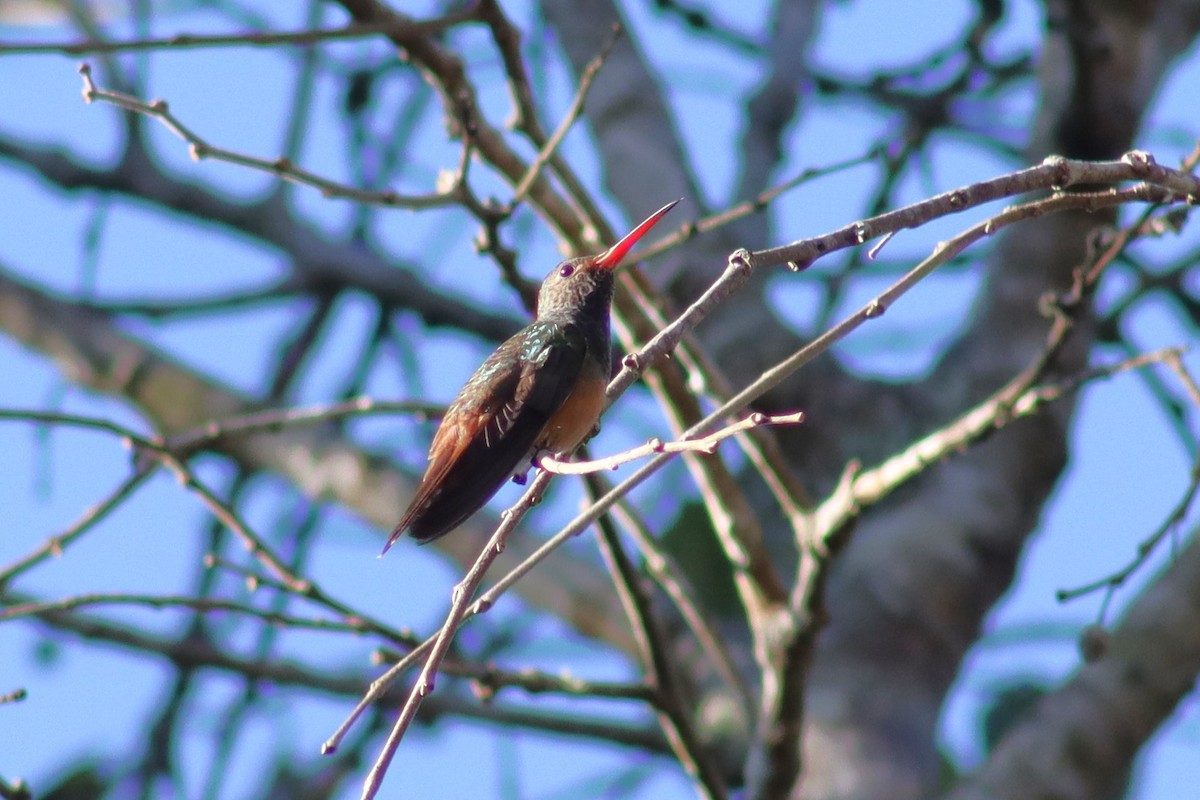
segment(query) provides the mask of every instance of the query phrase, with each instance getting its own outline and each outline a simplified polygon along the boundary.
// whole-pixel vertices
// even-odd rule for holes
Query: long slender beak
[[[631,248],[668,212],[681,200],[676,200],[669,203],[651,215],[606,251],[595,258],[594,265],[608,269],[615,269],[620,263]]]

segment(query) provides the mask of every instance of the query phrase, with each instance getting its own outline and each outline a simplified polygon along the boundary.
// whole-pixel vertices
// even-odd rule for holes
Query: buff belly
[[[605,389],[608,382],[602,377],[589,376],[580,380],[559,409],[548,421],[535,443],[537,448],[557,453],[573,451],[592,431],[606,405]]]

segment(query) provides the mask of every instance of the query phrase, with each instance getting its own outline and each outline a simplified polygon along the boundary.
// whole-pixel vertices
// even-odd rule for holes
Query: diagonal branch
[[[724,780],[715,767],[715,760],[709,757],[698,736],[670,654],[667,636],[654,614],[652,604],[640,582],[641,578],[625,551],[611,520],[603,518],[598,521],[600,550],[609,568],[626,613],[634,629],[644,667],[655,690],[655,706],[658,712],[659,723],[681,764],[695,783],[698,795],[715,800],[728,797]]]
[[[325,198],[350,200],[359,203],[414,210],[444,207],[461,203],[464,199],[464,188],[470,143],[465,141],[456,176],[448,190],[421,195],[403,195],[391,190],[380,192],[365,190],[328,179],[294,164],[286,157],[267,159],[252,156],[210,143],[195,132],[173,113],[165,100],[144,101],[127,94],[98,88],[92,78],[90,65],[83,63],[77,68],[84,82],[83,96],[86,103],[102,101],[123,109],[158,120],[172,132],[188,144],[190,156],[196,161],[209,158],[273,175],[285,180],[318,189]]]

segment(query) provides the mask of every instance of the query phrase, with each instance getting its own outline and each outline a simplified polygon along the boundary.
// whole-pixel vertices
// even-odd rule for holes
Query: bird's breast
[[[605,390],[607,385],[607,379],[597,369],[594,374],[582,375],[559,409],[550,417],[535,443],[537,449],[545,449],[555,453],[572,451],[590,434],[606,404]]]

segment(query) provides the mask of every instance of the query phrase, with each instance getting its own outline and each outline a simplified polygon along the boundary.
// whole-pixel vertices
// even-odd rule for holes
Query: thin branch
[[[710,233],[739,220],[767,210],[773,201],[790,190],[815,180],[842,172],[878,160],[886,151],[882,146],[876,146],[859,156],[852,157],[820,167],[807,167],[793,177],[763,191],[754,197],[703,217],[683,223],[674,233],[669,233],[638,252],[640,259],[647,260],[671,250],[704,234]]]
[[[188,144],[191,157],[197,161],[210,158],[262,172],[319,190],[324,197],[412,210],[444,207],[462,202],[464,169],[468,147],[464,144],[464,155],[460,162],[459,169],[447,190],[420,195],[403,195],[391,190],[379,192],[365,190],[330,180],[297,166],[287,158],[263,159],[211,144],[194,132],[172,113],[167,102],[163,100],[145,102],[128,94],[99,89],[92,79],[90,66],[84,62],[78,69],[84,84],[83,95],[85,102],[103,101],[120,108],[158,120],[177,136]]]
[[[301,293],[305,289],[298,278],[291,276],[260,288],[247,290],[242,289],[210,296],[171,301],[112,300],[88,302],[84,307],[108,314],[126,314],[150,319],[179,318],[256,306],[268,301],[278,301]]]
[[[1105,590],[1108,595],[1124,584],[1126,580],[1141,568],[1157,548],[1166,538],[1179,530],[1186,518],[1200,490],[1200,457],[1193,464],[1189,480],[1182,495],[1163,521],[1153,532],[1137,545],[1136,555],[1125,566],[1102,578],[1072,589],[1061,589],[1056,592],[1056,598],[1061,602],[1067,602],[1100,590]]]
[[[598,520],[600,552],[607,563],[619,596],[635,634],[644,667],[655,690],[654,701],[660,726],[680,763],[691,778],[700,796],[719,800],[728,796],[723,777],[716,771],[714,760],[708,757],[697,734],[671,659],[667,636],[654,616],[650,599],[640,585],[640,577],[621,545],[620,539],[608,518]]]
[[[1165,362],[1176,375],[1184,387],[1193,405],[1200,412],[1200,385],[1182,362],[1181,353],[1176,353],[1168,356]]]
[[[818,529],[831,532],[844,524],[845,519],[834,520],[833,514],[859,514],[864,509],[879,502],[893,490],[930,466],[976,442],[1014,420],[1038,412],[1047,404],[1075,391],[1085,383],[1155,363],[1165,363],[1179,348],[1166,348],[1119,362],[1110,366],[1092,369],[1061,383],[1042,386],[1031,385],[1024,372],[984,401],[942,428],[924,437],[869,471],[861,472],[853,464],[849,469],[854,475],[849,495],[827,501],[817,513],[821,520]]]
[[[883,315],[888,307],[936,269],[972,244],[1017,221],[1070,209],[1095,210],[1137,201],[1162,203],[1186,201],[1186,196],[1155,185],[1140,183],[1128,188],[1095,193],[1058,195],[1012,207],[970,228],[947,242],[941,243],[933,255],[923,261],[881,293],[850,315],[768,370],[707,418],[709,424],[725,415],[739,411],[866,322]],[[747,254],[743,257],[756,260],[759,254]],[[1200,180],[1195,186],[1200,192]],[[697,426],[703,432],[709,428]]]
[[[656,438],[651,439],[645,444],[605,458],[580,461],[570,461],[545,452],[534,459],[534,463],[541,469],[557,475],[582,475],[613,470],[624,464],[659,453],[692,453],[713,454],[721,442],[737,434],[765,425],[800,425],[804,419],[803,412],[775,415],[771,415],[755,412],[740,421],[720,429],[702,438],[664,442]]]
[[[469,79],[467,70],[461,58],[442,43],[437,37],[408,35],[401,26],[387,36],[405,59],[420,69],[426,78],[438,90],[446,110],[446,116],[453,124],[448,134],[452,137],[463,135],[458,122],[465,119],[471,120],[471,137],[483,161],[492,167],[514,186],[528,170],[528,166],[500,130],[491,125],[479,111],[478,92]],[[584,227],[571,206],[560,197],[543,174],[531,188],[529,194],[531,203],[569,240],[578,242]],[[364,22],[409,19],[388,5],[374,0],[337,0],[354,19]],[[487,11],[481,5],[481,14]]]
[[[138,455],[164,467],[177,478],[181,486],[199,498],[215,517],[238,538],[249,553],[294,594],[331,610],[349,620],[358,620],[369,629],[389,640],[402,644],[408,640],[406,636],[364,611],[350,607],[328,594],[314,582],[297,574],[243,521],[238,513],[220,498],[173,452],[158,437],[149,438],[107,419],[35,410],[0,409],[0,420],[8,419],[40,422],[103,431],[114,435],[131,447]]]
[[[510,688],[516,688],[530,694],[554,694],[580,699],[596,698],[629,700],[646,703],[653,702],[653,690],[643,683],[632,683],[597,681],[563,674],[551,674],[533,669],[505,670],[487,665],[472,670],[469,674],[476,693],[481,699],[490,702],[499,691]],[[467,671],[460,664],[447,660],[443,671],[452,675],[467,675]]]
[[[548,148],[549,142],[540,122],[521,47],[521,30],[508,19],[499,0],[478,0],[478,17],[488,25],[504,66],[513,105],[513,118],[509,126],[523,132],[538,150],[548,152],[548,164],[569,197],[569,201],[577,211],[577,218],[588,220],[596,233],[603,233],[603,219],[587,187],[556,148]],[[601,60],[612,43],[599,49]],[[613,44],[620,35],[620,31],[614,29],[612,36]],[[586,235],[589,227],[585,225],[580,232]],[[585,88],[582,93],[577,92],[577,96],[587,93]],[[526,177],[537,173],[527,172]]]
[[[55,612],[69,611],[92,606],[132,606],[156,609],[187,608],[201,613],[230,612],[257,618],[279,627],[346,633],[376,633],[374,629],[360,621],[350,617],[345,621],[326,620],[295,616],[256,607],[236,601],[181,595],[155,595],[120,593],[87,593],[51,601],[37,601],[6,604],[11,598],[0,595],[0,603],[6,603],[0,611],[0,622]]]
[[[597,55],[587,66],[580,76],[576,93],[560,124],[543,146],[530,164],[527,173],[517,184],[509,204],[511,208],[521,203],[541,171],[554,157],[559,146],[582,113],[585,100],[592,83],[602,67],[609,53],[620,37],[621,29],[616,27],[609,40]]]
[[[139,469],[125,479],[100,502],[91,506],[74,522],[60,532],[47,538],[43,544],[0,570],[0,592],[14,578],[48,559],[61,557],[66,549],[128,499],[146,480],[153,471],[146,469]],[[0,410],[0,419],[4,419],[7,410]]]
[[[315,425],[352,416],[384,414],[410,414],[420,420],[441,418],[446,405],[416,401],[382,401],[366,396],[359,396],[341,402],[300,407],[291,407],[234,415],[211,421],[200,427],[171,436],[165,446],[176,452],[189,453],[196,449],[205,448],[226,437],[265,431],[277,431],[287,428]]]
[[[415,717],[423,699],[434,691],[436,675],[458,629],[468,615],[468,607],[476,608],[471,602],[488,569],[503,549],[508,535],[524,515],[540,498],[551,476],[547,473],[540,473],[532,482],[519,501],[504,513],[502,522],[465,576],[454,588],[450,610],[437,636],[428,650],[424,666],[415,682],[386,742],[364,781],[362,799],[369,800],[377,794],[383,778],[404,734]],[[417,654],[415,649],[409,658]]]
[[[753,694],[734,661],[726,642],[703,611],[695,591],[689,584],[681,567],[665,552],[626,502],[618,502],[610,512],[633,540],[644,560],[647,572],[663,590],[678,610],[712,665],[748,714],[753,710]]]
[[[87,639],[106,643],[139,654],[157,656],[179,668],[212,668],[241,678],[264,682],[283,687],[299,687],[341,697],[352,697],[360,694],[364,678],[360,672],[337,672],[287,661],[261,659],[221,650],[210,640],[196,636],[170,637],[144,632],[125,624],[114,624],[97,617],[79,613],[46,612],[38,618],[46,626]],[[568,715],[538,712],[502,703],[482,705],[475,699],[447,694],[430,698],[422,707],[423,719],[452,715],[577,737],[583,737],[634,748],[643,752],[666,755],[669,751],[659,732],[647,726],[632,726],[598,718],[589,718],[576,711]],[[398,702],[403,698],[399,690],[383,694],[385,702]]]
[[[579,677],[564,673],[553,674],[530,668],[515,670],[500,668],[490,663],[481,664],[448,658],[443,661],[440,672],[454,677],[469,679],[475,694],[483,701],[492,702],[503,689],[516,688],[530,694],[556,694],[580,699],[597,698],[651,702],[653,690],[644,683],[598,681]],[[411,651],[404,654],[383,646],[372,653],[375,663],[390,663],[389,674],[403,661],[402,670],[413,665],[417,659]],[[333,737],[325,743],[322,752],[333,752],[340,749],[340,737]],[[433,641],[432,637],[419,645],[422,654],[427,654]],[[419,648],[414,641],[414,650]]]
[[[1039,165],[951,190],[919,202],[850,224],[827,234],[752,253],[752,267],[790,264],[795,269],[805,269],[818,259],[838,250],[858,246],[889,233],[917,227],[934,219],[967,210],[989,202],[1038,190],[1051,190],[1058,193],[1071,186],[1083,184],[1111,185],[1126,181],[1140,181],[1160,187],[1182,200],[1190,197],[1193,203],[1200,202],[1200,179],[1183,170],[1169,168],[1157,163],[1150,154],[1143,151],[1130,151],[1117,161],[1084,161],[1052,156]]]
[[[237,47],[306,46],[328,42],[349,40],[396,32],[396,25],[403,25],[407,34],[414,35],[434,35],[465,22],[478,21],[475,11],[469,5],[462,10],[428,21],[409,20],[402,22],[391,20],[375,23],[354,23],[336,28],[280,32],[250,32],[209,35],[181,33],[163,37],[116,41],[88,39],[74,42],[0,43],[0,55],[57,54],[75,57],[90,54],[149,51],[166,49],[175,50],[194,48]]]

